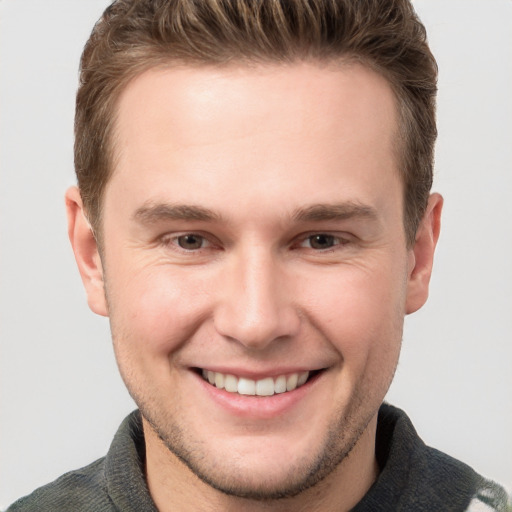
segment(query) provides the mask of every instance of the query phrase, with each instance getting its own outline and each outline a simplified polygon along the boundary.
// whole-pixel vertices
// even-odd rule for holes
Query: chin
[[[266,501],[291,498],[300,494],[316,485],[335,471],[343,462],[357,442],[366,427],[358,429],[351,428],[345,421],[338,422],[335,428],[322,435],[313,436],[308,438],[307,434],[295,443],[288,437],[263,435],[255,438],[244,438],[238,443],[233,439],[227,439],[207,448],[204,443],[198,444],[192,441],[193,436],[187,435],[175,425],[160,428],[145,416],[150,426],[171,453],[187,466],[191,472],[207,485],[226,495],[256,501]]]
[[[175,453],[199,479],[211,487],[226,495],[258,501],[264,501],[290,498],[298,495],[317,484],[333,471],[342,461],[347,453],[337,453],[337,458],[321,456],[313,460],[297,460],[292,463],[288,460],[270,462],[261,460],[253,461],[242,460],[238,457],[229,459],[228,462],[225,457],[222,464],[211,463],[205,464],[196,457],[179,455]],[[168,447],[171,451],[177,447]]]

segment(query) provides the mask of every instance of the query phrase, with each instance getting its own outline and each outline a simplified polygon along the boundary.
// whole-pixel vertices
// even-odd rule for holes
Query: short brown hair
[[[225,65],[230,63],[257,62],[283,63],[304,60],[325,60],[356,59],[385,77],[393,88],[399,108],[399,165],[404,185],[404,223],[408,244],[413,245],[418,225],[425,211],[432,182],[434,145],[436,137],[435,106],[437,66],[427,44],[425,29],[417,17],[409,0],[117,0],[112,3],[95,26],[82,54],[79,87],[77,95],[75,125],[75,169],[85,208],[93,226],[99,234],[103,192],[114,167],[115,157],[113,134],[117,99],[129,81],[147,69],[172,63]]]

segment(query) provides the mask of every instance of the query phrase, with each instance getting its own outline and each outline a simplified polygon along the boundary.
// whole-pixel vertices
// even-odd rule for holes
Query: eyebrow
[[[169,220],[202,221],[218,221],[221,219],[220,215],[209,209],[200,206],[192,205],[180,205],[157,203],[159,204],[146,204],[137,209],[133,216],[134,219],[145,224],[149,224],[160,221]]]
[[[376,209],[370,206],[353,202],[348,202],[339,204],[316,204],[295,210],[293,217],[294,221],[313,222],[333,220],[345,220],[353,218],[363,218],[371,220],[377,220],[379,216]]]
[[[159,221],[172,220],[199,221],[204,222],[222,221],[222,215],[202,206],[177,204],[158,203],[156,204],[146,204],[137,209],[133,216],[134,219],[145,224],[151,224]],[[378,215],[376,209],[367,205],[351,202],[336,204],[316,204],[301,208],[296,209],[292,215],[293,222],[318,222],[332,220],[346,220],[352,218],[366,218],[372,220],[378,220]]]

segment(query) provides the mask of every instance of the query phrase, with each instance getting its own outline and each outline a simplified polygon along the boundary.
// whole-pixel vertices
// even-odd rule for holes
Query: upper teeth
[[[203,378],[213,385],[220,389],[224,389],[229,392],[247,395],[270,396],[277,393],[283,393],[287,391],[291,391],[303,385],[307,380],[309,376],[308,371],[275,377],[269,377],[258,380],[254,380],[229,374],[225,374],[203,369],[202,372]]]

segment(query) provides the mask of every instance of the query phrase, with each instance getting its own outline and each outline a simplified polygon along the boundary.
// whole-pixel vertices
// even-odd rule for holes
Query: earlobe
[[[428,298],[429,284],[431,276],[434,254],[440,231],[441,215],[443,200],[442,196],[436,193],[431,195],[429,199],[426,211],[417,231],[415,243],[413,247],[410,251],[410,264],[408,279],[406,306],[406,314],[413,313],[422,307]]]
[[[102,264],[96,240],[83,208],[80,192],[77,187],[71,187],[66,193],[65,198],[68,226],[68,234],[79,270],[87,295],[89,306],[93,312],[103,316],[108,316],[108,310],[105,295]]]

